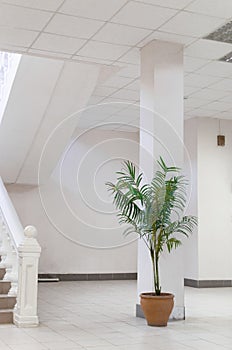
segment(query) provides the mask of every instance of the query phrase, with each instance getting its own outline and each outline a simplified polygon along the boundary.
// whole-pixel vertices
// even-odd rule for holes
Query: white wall
[[[198,259],[199,267],[197,280],[221,280],[232,279],[232,260],[231,256],[232,238],[232,121],[226,120],[221,121],[221,133],[225,135],[226,139],[226,143],[225,147],[217,147],[217,136],[219,133],[219,122],[215,119],[200,118],[186,121],[186,129],[195,134],[195,143],[197,140],[197,170],[198,184],[194,191],[193,202],[198,198],[198,216],[199,220],[198,233]],[[192,244],[192,252],[189,246],[188,255],[196,257],[195,249],[196,245]],[[189,148],[193,163],[196,154]],[[197,123],[197,129],[194,130],[193,123]],[[186,272],[186,277],[192,276]]]
[[[117,222],[114,209],[104,183],[115,178],[114,172],[121,169],[121,158],[128,159],[138,163],[138,133],[133,133],[99,130],[95,130],[85,133],[79,130],[77,140],[73,140],[66,152],[63,160],[54,172],[52,179],[47,185],[40,187],[40,199],[38,187],[22,185],[8,185],[7,188],[24,226],[30,224],[36,225],[39,233],[38,240],[42,247],[42,253],[40,261],[40,272],[49,273],[91,273],[136,272],[137,254],[137,243],[132,236],[126,238],[122,237],[123,228]],[[62,178],[60,187],[60,173]]]
[[[185,144],[184,161],[185,166],[184,167],[186,177],[188,181],[188,202],[186,210],[186,215],[193,215],[198,216],[198,133],[198,126],[196,117],[191,119],[186,120],[184,124],[184,142]],[[198,248],[198,229],[195,229],[192,235],[187,239],[183,240],[184,246],[184,274],[185,278],[194,279],[194,280],[198,279],[199,273]]]
[[[223,120],[221,123],[221,131],[226,137],[226,143],[225,147],[217,147],[217,135],[219,132],[219,124],[218,120],[200,119],[198,122],[198,181],[199,219],[200,223],[199,228],[199,279],[232,279],[232,260],[231,256],[232,238],[232,121]]]

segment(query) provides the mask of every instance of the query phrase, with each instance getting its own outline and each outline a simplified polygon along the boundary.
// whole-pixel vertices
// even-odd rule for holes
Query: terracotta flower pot
[[[149,293],[144,293],[140,294],[140,297],[141,307],[145,316],[148,325],[153,326],[166,326],[174,305],[174,295],[169,293],[162,293],[158,297],[155,293],[151,292]]]

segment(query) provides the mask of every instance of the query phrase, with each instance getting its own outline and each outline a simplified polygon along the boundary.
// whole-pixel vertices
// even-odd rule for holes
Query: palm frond
[[[143,184],[143,173],[137,175],[135,165],[129,161],[124,162],[122,170],[116,173],[117,177],[116,183],[108,182],[106,184],[108,189],[113,197],[113,202],[115,206],[119,211],[118,216],[119,223],[129,225],[125,231],[125,235],[135,232],[143,239],[150,252],[153,266],[156,293],[159,294],[161,289],[159,283],[158,261],[161,253],[165,246],[169,252],[173,249],[181,245],[180,235],[188,237],[193,231],[197,223],[197,218],[193,216],[183,216],[184,211],[187,199],[187,194],[186,190],[187,182],[184,176],[180,175],[180,168],[174,166],[170,167],[165,164],[164,160],[160,157],[158,162],[159,168],[156,172],[150,184]]]

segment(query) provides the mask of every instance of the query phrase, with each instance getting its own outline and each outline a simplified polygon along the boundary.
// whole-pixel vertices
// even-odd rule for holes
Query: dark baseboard
[[[187,286],[197,288],[205,288],[228,287],[232,287],[232,280],[197,280],[185,278],[184,281],[184,285]]]
[[[95,281],[114,280],[137,280],[137,273],[108,273],[88,274],[66,274],[46,273],[40,273],[38,277],[40,278],[38,279],[57,279],[57,278],[61,281]]]

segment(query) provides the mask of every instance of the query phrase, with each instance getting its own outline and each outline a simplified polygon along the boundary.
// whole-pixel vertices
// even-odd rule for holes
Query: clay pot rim
[[[155,295],[155,293],[153,292],[145,292],[140,294],[140,297],[146,299],[173,299],[174,297],[175,296],[171,293],[161,293],[161,295]]]

